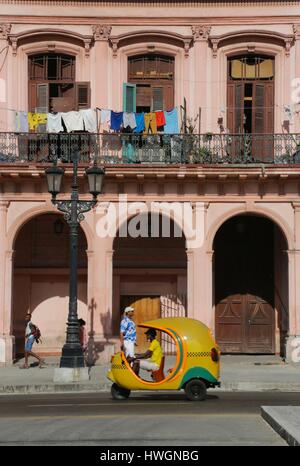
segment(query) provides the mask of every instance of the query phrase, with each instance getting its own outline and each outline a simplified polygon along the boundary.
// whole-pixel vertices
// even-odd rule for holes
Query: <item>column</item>
[[[292,130],[296,133],[300,133],[300,24],[294,24],[293,27],[295,43],[294,42],[295,52],[295,77],[298,81],[297,82],[297,99],[299,103],[297,104],[294,103],[295,114],[294,119],[295,117],[294,124],[294,130]]]
[[[109,89],[108,87],[109,49],[109,39],[111,32],[112,27],[108,25],[104,24],[102,25],[96,25],[92,26],[93,33],[95,42],[94,49],[94,68],[92,71],[92,75],[94,75],[94,94],[93,101],[94,105],[100,108],[108,108],[108,93]]]
[[[295,289],[295,306],[294,315],[292,321],[294,328],[290,328],[290,333],[300,336],[300,288],[299,284],[300,278],[300,203],[293,203],[294,211],[294,229],[295,241],[294,264],[295,270],[294,275],[295,285],[294,283]]]
[[[0,200],[0,364],[2,363],[11,364],[14,358],[14,337],[11,335],[12,331],[12,290],[13,268],[13,251],[7,251],[7,237],[6,233],[7,227],[7,211],[9,206],[9,202]]]
[[[203,202],[196,202],[193,207],[194,227],[196,234],[195,238],[187,238],[188,252],[187,250],[188,260],[188,305],[189,315],[201,321],[209,326],[211,318],[211,304],[210,293],[211,271],[208,265],[205,243],[206,219],[208,204]]]
[[[293,203],[294,211],[294,232],[295,244],[294,249],[288,251],[288,271],[289,275],[288,279],[289,293],[288,297],[289,301],[289,335],[286,342],[286,355],[287,361],[299,362],[298,359],[295,361],[293,357],[295,353],[295,342],[299,348],[300,334],[300,289],[299,285],[300,275],[300,202]],[[299,350],[297,350],[297,355],[299,355]]]
[[[5,315],[5,295],[10,290],[6,290],[6,245],[7,237],[6,239],[7,219],[7,211],[9,204],[7,201],[0,200],[0,334],[4,334],[6,329],[5,328],[5,322],[7,319]]]
[[[191,249],[187,249],[186,253],[187,255],[187,317],[194,318],[196,318],[195,312],[194,293],[194,251]]]
[[[9,129],[7,125],[9,120],[8,117],[8,113],[7,109],[9,105],[8,102],[8,69],[9,51],[9,47],[8,38],[11,28],[11,24],[6,23],[2,23],[0,26],[0,83],[0,131],[8,131]]]
[[[208,55],[209,49],[208,44],[208,40],[211,29],[211,25],[199,25],[192,26],[192,32],[194,40],[195,56],[195,69],[194,73],[195,87],[196,114],[200,106],[201,110],[201,133],[205,133],[208,129],[208,123],[207,119],[208,115],[207,109],[209,101],[208,96],[208,92],[209,92],[207,76],[208,76]]]

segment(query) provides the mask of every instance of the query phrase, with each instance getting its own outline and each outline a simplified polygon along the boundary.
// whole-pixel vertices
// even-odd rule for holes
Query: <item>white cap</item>
[[[130,307],[126,307],[124,310],[125,315],[126,314],[130,312],[133,312],[134,310],[134,308],[129,306]]]

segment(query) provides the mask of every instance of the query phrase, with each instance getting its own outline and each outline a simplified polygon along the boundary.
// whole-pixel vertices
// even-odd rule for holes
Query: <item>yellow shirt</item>
[[[29,112],[28,115],[28,122],[30,130],[36,130],[37,126],[40,124],[46,124],[47,120],[47,114],[41,113],[33,113]]]
[[[160,366],[162,357],[163,355],[161,347],[159,343],[155,338],[151,343],[149,347],[149,350],[152,351],[152,355],[150,359],[151,361],[159,366]]]

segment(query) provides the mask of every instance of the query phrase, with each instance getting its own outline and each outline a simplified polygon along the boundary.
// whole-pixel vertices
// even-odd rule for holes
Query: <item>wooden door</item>
[[[274,353],[275,344],[274,339],[274,289],[273,270],[274,266],[273,253],[273,224],[265,219],[253,216],[239,216],[227,222],[217,234],[215,242],[215,287],[216,307],[215,311],[216,327],[216,338],[223,352],[230,353]]]
[[[242,134],[247,133],[244,123],[245,113],[245,86],[251,86],[252,91],[250,97],[252,104],[250,108],[251,114],[251,147],[251,156],[258,161],[271,162],[273,158],[273,140],[272,136],[274,129],[274,82],[252,81],[254,82],[241,82],[229,83],[227,87],[227,126],[231,134]],[[233,156],[242,155],[245,144],[242,138],[235,137],[231,144],[231,152]]]
[[[131,306],[135,309],[134,316],[134,321],[136,325],[151,320],[156,319],[161,317],[160,296],[153,297],[143,296],[121,296],[121,306],[122,312],[126,306]],[[140,353],[146,351],[149,345],[147,341],[144,333],[146,329],[137,327],[137,343],[136,352]]]

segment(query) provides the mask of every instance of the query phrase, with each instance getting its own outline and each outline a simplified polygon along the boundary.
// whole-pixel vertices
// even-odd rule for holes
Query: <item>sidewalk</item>
[[[273,356],[230,356],[224,355],[221,360],[221,389],[215,390],[232,391],[300,391],[300,365],[287,364],[282,362],[280,358]],[[59,358],[49,357],[44,360],[46,360],[46,367],[41,369],[35,365],[35,360],[30,359],[29,362],[33,365],[28,369],[20,370],[19,366],[23,364],[23,359],[12,366],[6,367],[0,367],[0,394],[10,394],[72,392],[87,392],[110,391],[111,382],[105,377],[110,365],[95,365],[90,368],[90,378],[89,382],[61,384],[53,384],[54,368],[59,366]],[[173,365],[169,356],[166,361],[166,368]]]

